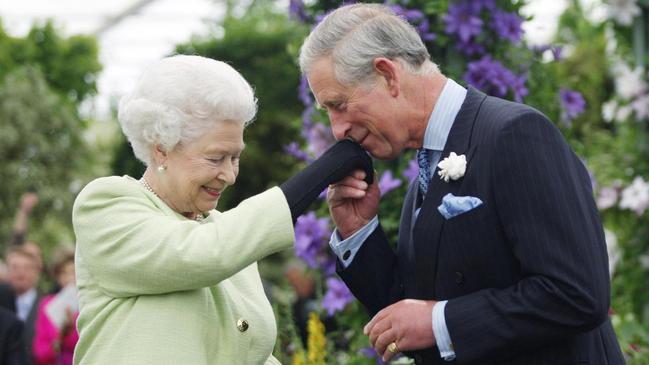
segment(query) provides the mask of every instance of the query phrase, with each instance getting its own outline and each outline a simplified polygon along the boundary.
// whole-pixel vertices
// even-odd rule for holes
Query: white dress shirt
[[[21,295],[16,297],[16,312],[17,316],[21,321],[25,322],[32,308],[32,306],[36,304],[35,302],[37,297],[37,292],[34,287]]]

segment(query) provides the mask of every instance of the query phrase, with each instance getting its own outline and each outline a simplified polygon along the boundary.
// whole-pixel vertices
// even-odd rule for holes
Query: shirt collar
[[[37,292],[35,288],[33,288],[21,295],[16,297],[16,313],[19,319],[25,321],[28,316],[32,306],[35,305],[35,301],[37,296]]]
[[[451,128],[456,117],[466,97],[467,90],[451,79],[449,77],[437,101],[429,118],[428,124],[425,133],[423,144],[424,148],[432,150],[443,151],[445,145]]]
[[[22,303],[30,303],[34,301],[37,295],[37,291],[34,287],[23,294],[17,297],[17,301],[21,302]]]

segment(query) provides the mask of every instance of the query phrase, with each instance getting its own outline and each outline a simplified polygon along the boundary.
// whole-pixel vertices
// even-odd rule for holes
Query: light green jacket
[[[73,223],[76,236],[76,270],[80,304],[78,327],[80,337],[74,356],[74,364],[236,365],[257,364],[280,364],[271,354],[276,340],[276,324],[272,309],[264,293],[256,262],[268,255],[291,246],[294,236],[290,211],[283,193],[276,187],[242,202],[238,207],[223,213],[214,210],[200,223],[186,218],[174,212],[156,196],[145,189],[134,178],[113,176],[95,180],[85,187],[74,202]],[[247,320],[248,328],[244,332],[237,326],[239,320]]]

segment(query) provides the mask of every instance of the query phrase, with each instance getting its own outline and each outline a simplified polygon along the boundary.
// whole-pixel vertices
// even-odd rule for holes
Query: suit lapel
[[[460,187],[463,179],[445,181],[438,176],[439,167],[436,167],[430,182],[428,192],[422,204],[419,215],[414,225],[412,237],[413,241],[415,264],[415,271],[417,276],[418,290],[418,299],[430,299],[434,297],[439,244],[445,218],[437,210],[437,206],[441,203],[442,197],[449,193],[456,194]],[[467,164],[471,163],[471,158],[476,146],[470,146],[471,134],[478,111],[486,95],[469,86],[466,98],[454,121],[442,154],[440,157],[440,161],[449,156],[450,152],[454,152],[459,155],[463,154],[467,155]]]

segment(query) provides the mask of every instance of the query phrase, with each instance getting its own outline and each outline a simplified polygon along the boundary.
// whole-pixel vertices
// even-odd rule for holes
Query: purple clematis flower
[[[301,115],[302,119],[302,124],[301,135],[304,139],[308,139],[309,135],[309,132],[313,125],[313,122],[312,117],[315,112],[315,108],[314,105],[308,105],[304,110]]]
[[[470,84],[488,94],[500,97],[505,97],[511,88],[515,101],[522,101],[523,96],[527,95],[528,91],[525,86],[526,76],[522,75],[518,76],[498,62],[491,59],[491,56],[487,55],[481,59],[468,64],[468,70],[465,74],[465,81]]]
[[[331,316],[337,312],[343,310],[347,305],[353,301],[354,297],[342,280],[332,277],[326,279],[327,291],[322,300],[322,307],[327,310],[328,316]]]
[[[304,4],[302,0],[290,0],[289,5],[289,17],[293,19],[295,19],[301,22],[304,22],[308,21],[308,17],[306,16]]]
[[[524,20],[516,14],[502,11],[495,11],[492,18],[491,27],[498,35],[500,38],[509,40],[514,44],[518,44],[522,38],[523,30],[521,26]]]
[[[336,141],[330,128],[321,123],[316,123],[308,130],[307,139],[308,143],[307,150],[311,153],[317,158],[329,148]]]
[[[317,218],[314,212],[310,212],[297,218],[295,228],[295,254],[306,262],[309,267],[318,268],[318,264],[321,262],[320,258],[322,255],[323,248],[327,243],[331,234],[329,227],[329,217]]]
[[[313,99],[310,93],[310,91],[307,78],[305,76],[301,76],[300,81],[300,83],[298,91],[299,98],[305,106],[310,106],[314,104]]]
[[[408,167],[403,171],[403,176],[407,178],[410,184],[413,180],[414,180],[418,178],[419,172],[419,166],[415,158],[414,160],[409,161]]]
[[[529,94],[529,91],[525,85],[527,79],[527,75],[523,75],[515,76],[515,74],[511,80],[510,86],[512,90],[515,102],[523,103],[523,98]]]
[[[402,180],[394,178],[391,170],[386,170],[381,176],[379,180],[379,188],[382,196],[398,187],[402,184]]]
[[[561,104],[563,111],[562,115],[566,121],[570,121],[580,115],[585,109],[586,103],[581,93],[573,90],[562,88],[559,93],[560,94]]]
[[[471,6],[472,6],[476,14],[478,14],[484,9],[488,10],[489,11],[494,11],[496,8],[496,4],[495,0],[464,0]]]
[[[400,353],[394,356],[389,363],[384,362],[373,347],[366,347],[361,349],[360,348],[359,352],[366,357],[371,359],[375,359],[377,364],[378,365],[386,365],[404,356]]]
[[[531,45],[529,46],[529,50],[535,53],[537,53],[542,54],[548,50],[550,50],[552,46],[550,45],[545,44],[543,45]]]
[[[429,31],[430,24],[428,19],[422,11],[417,9],[408,9],[400,5],[393,4],[395,5],[388,5],[389,8],[397,15],[401,17],[414,26],[421,38],[425,41],[431,41],[435,39],[436,35]]]
[[[476,7],[472,6],[470,2],[461,2],[461,3],[450,5],[448,9],[448,13],[444,18],[446,25],[445,30],[447,34],[455,34],[463,43],[468,43],[471,38],[478,35],[482,32],[483,21],[479,16],[479,12],[476,12]]]
[[[555,46],[551,47],[552,54],[555,61],[559,61],[563,59],[563,55],[562,50],[563,52],[563,46]]]
[[[456,48],[466,55],[469,56],[478,55],[483,55],[486,51],[484,46],[480,44],[476,43],[472,40],[467,41],[469,42],[458,41],[456,44]]]
[[[305,161],[309,161],[310,159],[307,153],[301,149],[298,143],[294,141],[289,144],[284,146],[283,148],[285,152],[294,157],[300,160]]]

